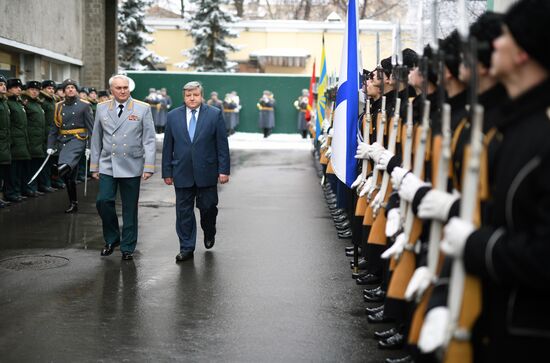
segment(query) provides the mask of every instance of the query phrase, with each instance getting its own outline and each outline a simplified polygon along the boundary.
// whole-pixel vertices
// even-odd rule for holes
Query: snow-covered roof
[[[278,56],[287,57],[309,57],[310,55],[309,51],[305,49],[297,48],[266,48],[251,52],[249,56],[264,57],[280,57]]]
[[[274,32],[294,32],[298,31],[305,32],[317,32],[321,31],[330,32],[343,32],[345,28],[345,22],[341,21],[316,21],[294,20],[244,20],[229,25],[229,27],[238,30],[248,30]],[[146,25],[159,29],[187,29],[190,23],[184,19],[152,18],[145,18]],[[392,31],[394,26],[391,22],[374,20],[359,20],[359,31]],[[407,26],[403,26],[402,30],[411,30]]]

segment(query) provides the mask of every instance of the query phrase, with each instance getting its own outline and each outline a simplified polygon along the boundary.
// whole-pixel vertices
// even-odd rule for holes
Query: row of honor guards
[[[357,178],[350,189],[334,177],[331,162],[331,131],[327,128],[321,137],[320,158],[324,168],[324,191],[340,238],[351,238],[353,245],[346,247],[356,284],[365,286],[362,292],[369,324],[390,323],[373,334],[380,349],[405,349],[406,354],[389,362],[491,362],[548,361],[550,337],[550,269],[550,167],[550,29],[546,24],[550,16],[550,2],[543,0],[520,0],[504,14],[484,13],[472,24],[425,48],[422,55],[407,49],[395,57],[382,60],[375,70],[365,73],[363,90],[367,97],[364,113],[358,119],[359,140],[356,156],[359,166]]]
[[[20,79],[6,79],[0,75],[0,178],[4,199],[0,200],[0,207],[5,207],[13,203],[19,203],[28,198],[33,198],[65,188],[68,192],[70,204],[66,212],[71,213],[77,211],[77,201],[76,184],[80,181],[86,182],[87,157],[86,146],[93,125],[93,116],[97,103],[109,99],[107,91],[98,92],[92,88],[78,88],[77,83],[69,79],[58,86],[53,80],[30,81],[23,85]]]

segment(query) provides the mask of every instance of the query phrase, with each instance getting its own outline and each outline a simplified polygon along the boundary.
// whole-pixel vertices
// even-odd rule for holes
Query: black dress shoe
[[[343,230],[347,229],[351,227],[351,225],[349,221],[344,221],[346,222],[336,223],[335,222],[335,227],[339,230]]]
[[[361,270],[366,270],[367,266],[367,262],[365,258],[360,258],[358,261],[358,269]],[[352,261],[351,265],[352,270],[355,266],[353,262]],[[358,277],[360,277],[359,275]]]
[[[133,254],[128,252],[123,252],[122,255],[121,259],[124,260],[133,260]]]
[[[378,312],[367,316],[367,319],[369,323],[383,323],[390,322],[393,320],[389,318],[384,316],[384,311],[383,309]]]
[[[385,363],[414,363],[412,356],[408,355],[407,356],[400,358],[386,358]]]
[[[205,238],[204,243],[206,249],[210,249],[214,246],[215,242],[215,237],[210,237],[212,238]]]
[[[364,295],[372,295],[376,293],[381,290],[381,286],[377,286],[379,287],[368,289],[364,289],[363,292]]]
[[[397,333],[384,340],[379,341],[378,343],[378,347],[382,349],[399,349],[403,347],[404,345],[404,335],[399,333]]]
[[[24,193],[23,192],[22,196],[30,198],[35,198],[39,196],[37,193],[38,192],[34,192],[30,191],[32,192]]]
[[[71,203],[68,209],[65,210],[65,213],[70,214],[70,213],[74,213],[78,212],[78,202],[71,202]]]
[[[346,216],[345,210],[343,208],[339,208],[334,210],[333,211],[332,209],[331,214],[333,217],[342,215]]]
[[[338,231],[337,236],[338,234],[338,238],[343,239],[347,239],[352,237],[352,233],[351,230],[348,230],[344,231]]]
[[[34,191],[35,195],[40,196],[44,196],[42,195],[46,194],[40,191],[35,191],[35,193]]]
[[[393,336],[398,333],[397,329],[396,328],[392,328],[387,330],[381,331],[375,331],[374,334],[375,339],[381,340],[385,340]]]
[[[103,256],[108,256],[112,254],[115,248],[116,247],[120,244],[118,243],[114,243],[112,244],[106,244],[101,251],[100,255]]]
[[[378,292],[371,294],[364,294],[364,301],[367,302],[375,303],[378,302],[383,302],[386,296],[386,292],[382,290],[379,290]]]
[[[45,193],[51,193],[55,191],[55,189],[51,187],[42,187],[38,189],[40,192]]]
[[[1,203],[6,207],[10,206],[11,204],[11,202],[4,200],[0,199],[0,203]]]
[[[371,315],[379,311],[384,309],[384,305],[380,305],[380,306],[373,307],[369,307],[365,308],[365,313],[366,311],[367,315]]]
[[[22,202],[22,199],[18,197],[5,197],[7,201],[11,202],[12,203],[18,203]]]
[[[348,220],[346,216],[342,214],[340,215],[339,215],[335,217],[333,217],[333,221],[336,223],[340,223],[344,222]]]
[[[183,262],[185,261],[193,258],[194,254],[192,251],[187,251],[189,252],[180,252],[176,257],[176,262]]]
[[[364,285],[377,284],[381,283],[382,279],[381,276],[369,273],[362,277],[358,277],[355,282],[359,285]]]

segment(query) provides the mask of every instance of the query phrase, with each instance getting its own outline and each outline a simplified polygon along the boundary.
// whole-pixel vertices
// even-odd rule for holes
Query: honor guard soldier
[[[47,139],[51,128],[54,124],[54,116],[56,100],[55,95],[56,83],[52,80],[44,80],[41,85],[42,89],[39,96],[44,113],[46,124],[45,132],[46,134],[45,141],[47,144]],[[62,189],[65,187],[62,181],[58,179],[51,179],[51,170],[54,164],[57,164],[57,156],[52,155],[49,160],[47,165],[44,168],[43,173],[45,176],[46,188],[45,192],[52,192],[56,190],[53,188]]]
[[[6,187],[5,198],[11,202],[20,202],[28,197],[36,197],[28,187],[27,182],[30,177],[30,158],[27,128],[27,118],[25,110],[20,97],[23,85],[20,79],[8,79],[7,83],[8,97],[8,103],[10,114],[10,129],[11,151],[12,164],[10,170],[10,182]]]
[[[303,89],[302,94],[293,104],[295,108],[299,111],[298,118],[298,123],[297,127],[299,131],[303,138],[307,138],[307,134],[308,124],[307,116],[309,103],[309,92],[307,89]]]
[[[275,126],[275,113],[274,109],[275,105],[275,100],[272,92],[268,90],[264,90],[262,96],[259,100],[257,104],[259,111],[259,128],[263,130],[264,138],[266,138],[271,134],[272,130]]]
[[[5,193],[7,183],[11,180],[9,179],[11,163],[10,138],[10,113],[6,98],[6,80],[4,76],[0,75],[0,182],[3,186],[3,192]],[[12,203],[0,199],[0,208],[2,208],[10,205]]]
[[[76,185],[76,178],[78,170],[78,163],[84,151],[89,155],[88,140],[92,133],[93,123],[92,111],[89,102],[82,100],[78,97],[77,84],[74,80],[68,79],[63,82],[63,89],[65,96],[65,100],[56,104],[54,124],[50,131],[48,142],[47,154],[54,154],[56,146],[59,150],[59,158],[57,167],[55,170],[57,176],[63,178],[67,187],[70,204],[69,208],[64,212],[69,213],[77,212],[78,208]]]

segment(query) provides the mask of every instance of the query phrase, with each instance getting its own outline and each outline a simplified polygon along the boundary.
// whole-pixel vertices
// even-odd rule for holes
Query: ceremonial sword
[[[52,154],[48,154],[44,161],[40,167],[27,184],[30,185],[37,177],[41,172],[47,163],[51,155]],[[55,152],[57,150],[54,150],[54,154]]]

